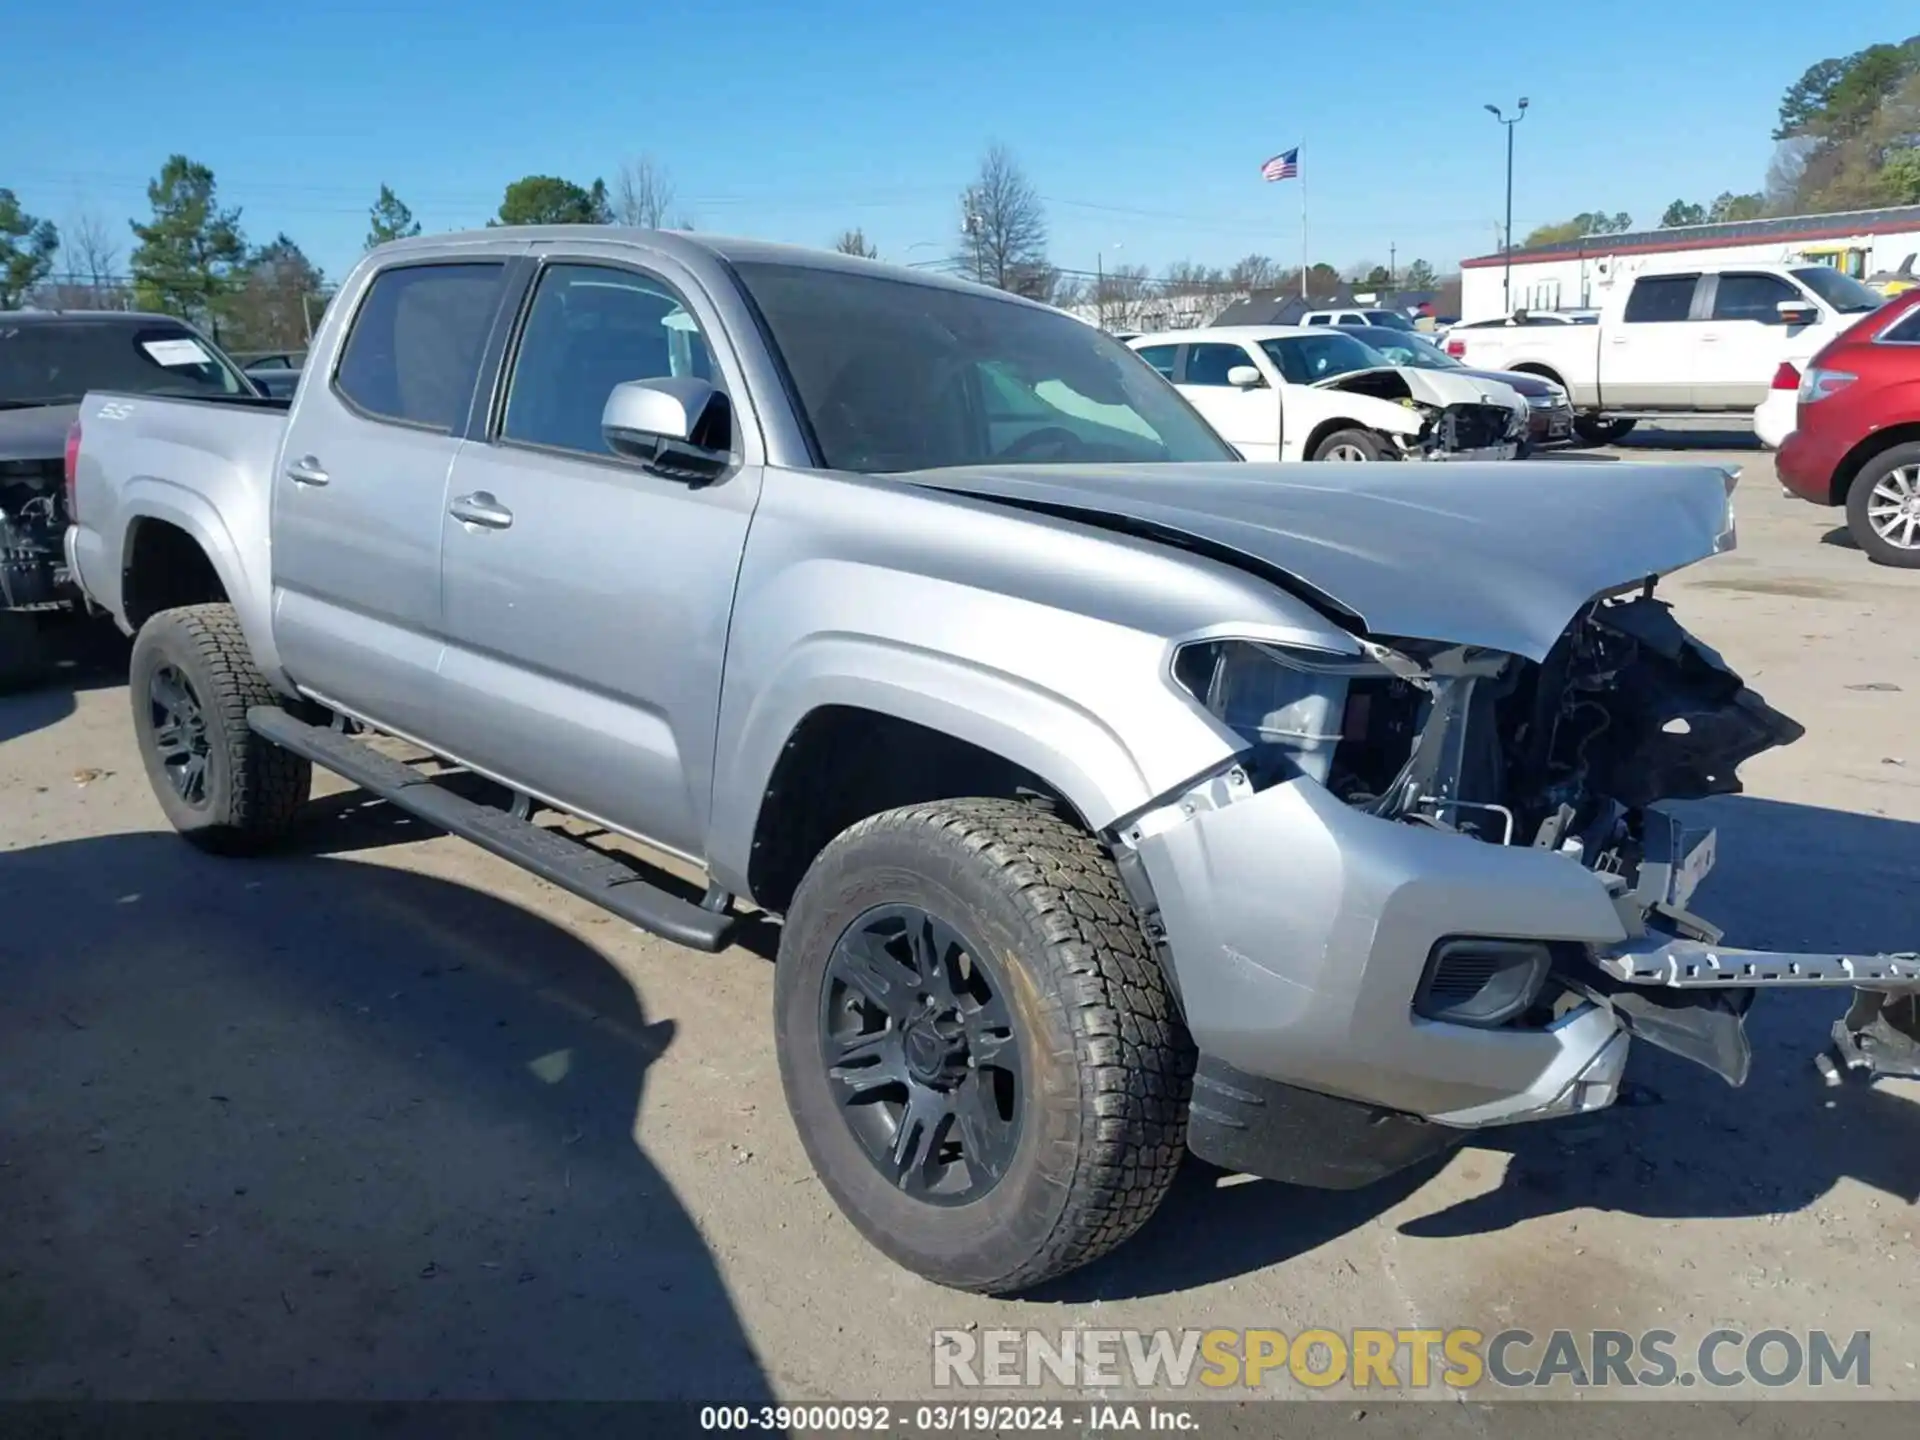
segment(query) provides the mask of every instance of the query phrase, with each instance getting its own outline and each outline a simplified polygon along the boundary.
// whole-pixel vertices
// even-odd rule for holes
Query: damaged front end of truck
[[[1685,631],[1648,581],[1638,592],[1589,602],[1542,660],[1431,641],[1364,641],[1358,656],[1338,656],[1234,639],[1182,647],[1175,676],[1206,708],[1249,742],[1239,770],[1250,793],[1295,776],[1311,779],[1356,812],[1485,845],[1528,848],[1576,863],[1604,888],[1624,938],[1610,943],[1515,935],[1462,935],[1437,943],[1412,1005],[1422,1020],[1486,1030],[1547,1030],[1584,1005],[1605,1008],[1627,1034],[1707,1067],[1735,1086],[1745,1082],[1751,1061],[1744,1020],[1759,988],[1795,986],[1854,987],[1859,998],[1835,1034],[1841,1058],[1855,1067],[1912,1074],[1920,955],[1790,954],[1725,947],[1720,928],[1688,908],[1717,851],[1715,832],[1691,833],[1661,805],[1741,792],[1738,767],[1758,753],[1801,739],[1803,727],[1767,704],[1712,650]]]

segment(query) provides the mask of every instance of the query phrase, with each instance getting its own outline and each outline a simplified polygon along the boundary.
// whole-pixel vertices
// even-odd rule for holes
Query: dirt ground
[[[1920,1308],[1911,1296],[1920,1187],[1920,1085],[1822,1087],[1810,1063],[1844,1002],[1839,993],[1763,998],[1752,1019],[1756,1064],[1744,1090],[1641,1046],[1629,1070],[1642,1103],[1574,1122],[1511,1129],[1370,1191],[1331,1195],[1223,1178],[1193,1165],[1149,1230],[1108,1260],[1017,1303],[953,1294],[897,1270],[860,1241],[815,1182],[785,1115],[770,1039],[770,934],[716,957],[681,952],[337,784],[289,853],[251,862],[203,857],[166,832],[130,743],[123,649],[106,643],[40,690],[0,704],[0,1397],[897,1399],[929,1393],[934,1327],[1409,1327],[1672,1329],[1686,1342],[1717,1326],[1872,1332],[1872,1395],[1920,1397]],[[1920,938],[1920,573],[1876,568],[1843,542],[1838,517],[1780,496],[1766,455],[1732,436],[1646,436],[1630,458],[1739,462],[1741,549],[1668,583],[1683,620],[1809,733],[1746,767],[1749,793],[1696,807],[1720,832],[1720,867],[1696,901],[1737,943],[1822,949],[1914,949]]]

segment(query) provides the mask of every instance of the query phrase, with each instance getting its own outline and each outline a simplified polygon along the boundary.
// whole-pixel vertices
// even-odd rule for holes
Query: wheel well
[[[168,522],[143,517],[134,521],[126,542],[122,587],[122,607],[128,624],[137,630],[152,614],[181,606],[224,601],[229,598],[209,557],[197,541],[183,529]]]
[[[1830,495],[1832,505],[1844,505],[1853,481],[1869,462],[1885,451],[1901,444],[1920,440],[1920,422],[1887,427],[1865,438],[1849,452],[1835,469]]]
[[[1512,367],[1513,373],[1524,373],[1548,380],[1572,392],[1560,375],[1547,366],[1532,362],[1521,362]]]
[[[1028,798],[1083,826],[1083,818],[1041,777],[982,747],[910,721],[857,707],[827,706],[809,713],[790,735],[762,796],[747,874],[753,902],[774,913],[784,913],[813,859],[841,832],[867,816],[919,802],[966,797]]]
[[[1382,433],[1362,423],[1351,419],[1332,419],[1323,422],[1310,433],[1301,452],[1303,460],[1311,460],[1319,445],[1332,434],[1345,430],[1357,430],[1372,434]]]

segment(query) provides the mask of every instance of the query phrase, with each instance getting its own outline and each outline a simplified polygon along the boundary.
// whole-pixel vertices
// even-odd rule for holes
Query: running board
[[[613,855],[500,809],[477,803],[435,783],[433,778],[338,731],[306,724],[277,706],[255,706],[248,711],[249,729],[267,740],[304,757],[431,824],[468,841],[664,939],[709,953],[725,949],[741,919],[736,913],[712,910],[668,893]]]

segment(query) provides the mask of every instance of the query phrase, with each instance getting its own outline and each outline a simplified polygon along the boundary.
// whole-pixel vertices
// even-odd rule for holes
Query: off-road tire
[[[1634,430],[1638,422],[1634,419],[1605,419],[1593,416],[1576,416],[1574,423],[1575,433],[1583,442],[1591,446],[1602,446],[1616,443]]]
[[[147,620],[134,641],[129,667],[129,687],[135,732],[150,784],[171,825],[187,839],[206,849],[230,855],[265,849],[293,823],[311,790],[310,762],[261,738],[248,729],[246,715],[250,706],[279,704],[279,698],[258,671],[232,606],[216,602],[161,611]],[[170,666],[190,684],[204,718],[207,747],[206,797],[202,804],[190,804],[168,779],[156,740],[150,693],[151,678],[161,666]]]
[[[808,869],[785,919],[775,978],[776,1039],[784,1090],[804,1146],[825,1188],[864,1236],[896,1262],[938,1284],[994,1295],[1025,1290],[1103,1256],[1136,1233],[1163,1201],[1182,1159],[1196,1053],[1108,852],[1095,838],[1038,807],[999,799],[962,799],[905,807],[862,820],[831,842]],[[862,914],[888,904],[913,904],[976,937],[1005,971],[1025,1075],[1018,1146],[999,1183],[968,1204],[937,1206],[897,1190],[859,1146],[832,1093],[821,1037],[822,993],[828,962],[840,937]]]
[[[1854,477],[1847,491],[1846,507],[1850,536],[1859,547],[1874,563],[1903,568],[1920,568],[1920,547],[1906,548],[1888,542],[1874,530],[1867,513],[1874,486],[1891,473],[1920,463],[1920,442],[1896,445],[1873,457]]]
[[[1367,461],[1379,462],[1393,459],[1388,444],[1374,433],[1360,429],[1343,429],[1325,436],[1315,447],[1311,459],[1317,461],[1327,459],[1336,448],[1349,447],[1363,454]]]

